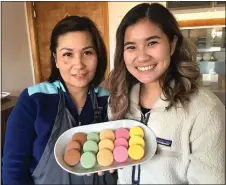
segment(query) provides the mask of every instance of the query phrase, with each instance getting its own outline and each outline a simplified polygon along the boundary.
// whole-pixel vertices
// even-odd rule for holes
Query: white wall
[[[23,89],[33,84],[34,83],[33,74],[32,76],[33,71],[31,59],[31,55],[30,50],[28,32],[26,23],[25,9],[24,2],[2,2],[2,91],[6,91],[12,93],[10,94],[16,95],[20,94]]]

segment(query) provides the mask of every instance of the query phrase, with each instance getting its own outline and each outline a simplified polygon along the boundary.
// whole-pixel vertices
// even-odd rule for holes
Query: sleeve
[[[5,142],[3,154],[2,165],[2,176],[3,184],[29,184],[33,182],[29,170],[32,158],[32,151],[33,143],[35,135],[34,124],[36,116],[36,106],[34,101],[29,96],[26,88],[21,94],[7,122],[6,129]]]
[[[225,164],[224,160],[225,156],[225,108],[220,105],[216,105],[211,108],[205,108],[201,111],[197,117],[192,129],[190,136],[190,146],[191,152],[189,159],[190,159],[190,163],[188,167],[187,176],[189,184],[225,184],[224,176]]]

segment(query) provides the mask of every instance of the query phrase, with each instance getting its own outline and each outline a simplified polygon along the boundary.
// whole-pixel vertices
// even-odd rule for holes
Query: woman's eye
[[[135,46],[130,46],[126,47],[126,50],[134,50],[135,48]]]
[[[148,45],[148,46],[152,46],[156,44],[158,42],[155,41],[151,41],[153,42],[149,42]]]
[[[85,51],[84,54],[85,56],[90,55],[94,54],[93,53],[92,51]]]
[[[68,53],[64,53],[63,56],[67,56],[68,57],[72,56],[72,53],[66,52]]]

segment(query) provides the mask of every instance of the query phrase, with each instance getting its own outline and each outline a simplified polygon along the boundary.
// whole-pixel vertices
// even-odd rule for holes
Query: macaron
[[[128,140],[130,136],[129,134],[129,130],[125,128],[120,128],[115,131],[115,135],[116,139],[119,138],[126,138],[124,139]]]
[[[103,149],[99,151],[97,155],[97,160],[99,164],[100,165],[104,167],[110,166],[113,162],[114,158],[113,159],[113,154],[110,150],[106,149]]]
[[[114,149],[113,153],[115,161],[119,162],[122,163],[120,162],[125,162],[128,158],[128,153],[127,148],[126,148],[123,146],[118,146]]]
[[[86,134],[81,132],[79,132],[77,133],[72,136],[72,140],[77,141],[79,142],[81,146],[86,142],[87,138]]]
[[[87,140],[91,140],[96,142],[97,144],[100,140],[99,133],[95,132],[90,132],[89,134],[88,132],[87,139]]]
[[[71,149],[71,150],[66,151],[64,155],[64,160],[66,164],[70,166],[74,166],[79,163],[81,155],[79,151],[75,149]]]
[[[89,169],[93,167],[94,167],[94,166],[96,163],[96,157],[94,153],[90,152],[86,152],[82,154],[80,162],[83,168],[84,167],[85,169]]]
[[[113,130],[109,129],[106,129],[100,132],[100,140],[107,139],[109,139],[113,141],[115,140],[115,135]]]
[[[136,145],[141,145],[143,148],[145,145],[145,143],[143,138],[139,136],[134,136],[130,138],[129,141],[129,146]]]
[[[123,147],[128,148],[128,141],[124,138],[117,138],[114,142],[114,147],[121,146],[125,146]]]
[[[144,132],[142,128],[138,126],[134,126],[136,127],[132,127],[130,130],[130,137],[137,136],[139,136],[143,138],[144,136]]]
[[[93,152],[95,155],[98,151],[98,146],[96,142],[94,141],[93,141],[89,140],[91,141],[86,141],[83,146],[83,151],[86,152]]]
[[[134,160],[140,160],[144,155],[144,148],[142,146],[138,145],[133,145],[129,147],[128,153],[130,158]]]
[[[75,141],[74,142],[73,140],[69,142],[66,147],[66,151],[73,149],[77,149],[79,152],[81,148],[81,146],[79,142]]]
[[[99,145],[99,150],[106,149],[110,149],[108,150],[113,151],[114,147],[114,144],[112,140],[108,139],[104,139],[100,141],[98,147]]]

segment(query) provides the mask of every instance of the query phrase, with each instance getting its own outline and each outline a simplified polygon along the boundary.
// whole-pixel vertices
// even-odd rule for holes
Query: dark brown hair
[[[157,25],[167,36],[171,43],[176,35],[178,39],[174,53],[171,57],[170,66],[161,77],[160,82],[164,96],[166,97],[165,101],[169,101],[169,105],[166,109],[170,109],[173,105],[174,107],[179,101],[185,108],[190,99],[190,96],[196,92],[199,86],[200,74],[199,67],[196,61],[196,48],[184,38],[179,28],[177,21],[167,8],[157,3],[147,4],[149,3],[142,3],[131,9],[123,18],[117,30],[116,37],[116,48],[114,60],[114,68],[110,75],[110,107],[113,115],[113,119],[120,119],[124,117],[129,108],[129,96],[132,86],[139,82],[130,74],[126,68],[123,55],[124,49],[124,40],[125,32],[128,26],[136,24],[139,20],[148,20]],[[172,82],[174,82],[175,86],[171,86]]]

